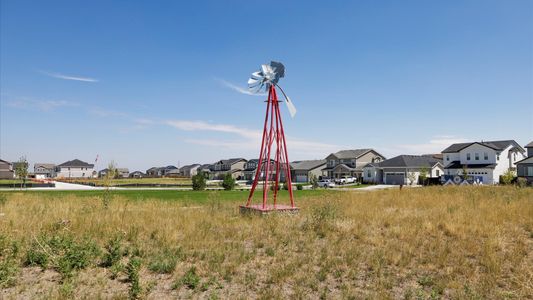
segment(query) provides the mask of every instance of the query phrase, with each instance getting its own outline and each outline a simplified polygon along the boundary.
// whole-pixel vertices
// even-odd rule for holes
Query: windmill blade
[[[286,100],[285,102],[289,111],[291,118],[295,118],[294,117],[297,111],[296,108],[293,103],[290,99],[290,98],[286,96]]]

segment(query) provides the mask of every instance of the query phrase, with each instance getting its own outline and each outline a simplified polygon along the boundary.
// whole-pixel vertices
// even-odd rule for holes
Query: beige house
[[[326,157],[327,165],[323,170],[329,178],[340,178],[344,176],[352,176],[361,179],[363,174],[363,167],[370,163],[376,163],[385,160],[385,157],[373,149],[356,149],[352,150],[343,150],[333,153]]]
[[[14,176],[13,166],[10,162],[3,160],[0,159],[0,179],[13,179],[15,175]]]

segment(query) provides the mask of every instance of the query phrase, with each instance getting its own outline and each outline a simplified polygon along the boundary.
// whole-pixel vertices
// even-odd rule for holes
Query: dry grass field
[[[245,198],[226,199],[223,191],[206,193],[204,201],[178,201],[154,199],[137,199],[121,196],[105,201],[99,197],[64,193],[46,197],[38,193],[6,193],[0,196],[0,299],[37,298],[111,298],[115,299],[138,298],[158,299],[173,298],[245,299],[253,298],[272,299],[503,299],[533,299],[533,190],[510,187],[429,187],[397,189],[371,192],[337,191],[297,195],[297,203],[301,208],[300,215],[240,216],[237,207]]]

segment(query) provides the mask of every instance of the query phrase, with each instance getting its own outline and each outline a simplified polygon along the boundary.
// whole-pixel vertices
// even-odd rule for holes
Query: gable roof
[[[485,146],[493,149],[499,151],[503,150],[509,146],[512,145],[516,147],[522,151],[524,151],[523,149],[516,141],[512,140],[502,140],[498,141],[485,141],[479,142],[459,143],[453,144],[448,147],[441,152],[444,153],[451,153],[458,152],[474,144],[477,144]]]
[[[525,144],[525,148],[533,148],[533,141],[531,142],[526,145]]]
[[[4,160],[0,159],[0,162],[5,163],[9,165],[12,165],[12,163]]]
[[[430,168],[434,166],[435,164],[440,163],[442,164],[442,161],[429,156],[409,155],[401,155],[373,164],[381,168],[396,167],[424,168],[422,167]]]
[[[531,157],[529,157],[521,160],[515,163],[518,164],[533,164],[533,156]]]
[[[326,161],[327,160],[324,159],[320,160],[309,160],[297,161],[290,163],[291,168],[294,170],[312,170],[319,167],[326,165]]]
[[[94,166],[94,164],[89,164],[78,159],[73,159],[75,160],[67,161],[57,166],[62,167],[88,167],[93,168]]]
[[[228,159],[223,159],[217,162],[217,164],[229,164],[231,165],[244,160],[246,162],[247,160],[243,158],[232,158]]]
[[[368,152],[373,151],[373,149],[355,149],[351,150],[341,150],[335,153],[331,153],[330,155],[332,155],[339,159],[357,158],[367,153]]]
[[[47,163],[35,163],[34,166],[34,168],[38,168],[41,167],[46,169],[50,169],[55,167],[55,164]]]
[[[202,165],[198,164],[189,164],[191,165],[186,165],[181,167],[180,170],[181,171],[191,170],[192,169],[196,167],[200,167]]]

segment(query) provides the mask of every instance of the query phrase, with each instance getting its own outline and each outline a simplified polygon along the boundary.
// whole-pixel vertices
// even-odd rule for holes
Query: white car
[[[335,187],[335,184],[329,179],[322,179],[318,181],[318,186],[321,187],[326,188],[330,188]]]
[[[342,185],[343,184],[347,184],[356,183],[356,181],[357,181],[355,177],[347,176],[343,176],[343,177],[335,179],[335,183],[338,184]]]

